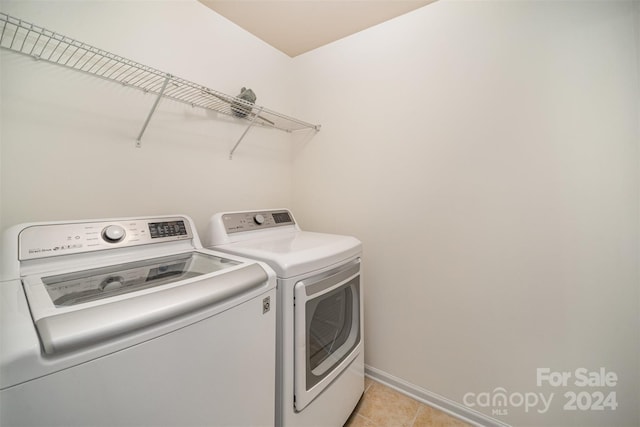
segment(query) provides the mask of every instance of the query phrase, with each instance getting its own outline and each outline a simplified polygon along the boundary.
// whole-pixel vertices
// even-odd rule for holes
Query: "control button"
[[[110,243],[116,243],[123,240],[126,234],[124,228],[118,225],[111,225],[103,229],[102,234],[104,240]]]
[[[254,216],[254,220],[256,224],[261,225],[264,223],[265,219],[263,215],[262,214],[258,214]]]

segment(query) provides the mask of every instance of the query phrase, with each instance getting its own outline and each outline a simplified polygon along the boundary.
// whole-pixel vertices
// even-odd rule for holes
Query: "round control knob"
[[[122,240],[125,236],[125,229],[118,225],[111,225],[103,229],[102,235],[105,241],[112,243],[116,243]]]
[[[105,291],[109,291],[121,288],[125,285],[125,279],[121,276],[109,276],[103,280],[99,286],[101,290]]]
[[[254,216],[254,220],[256,224],[260,225],[264,223],[265,219],[263,215],[262,214],[258,214]]]

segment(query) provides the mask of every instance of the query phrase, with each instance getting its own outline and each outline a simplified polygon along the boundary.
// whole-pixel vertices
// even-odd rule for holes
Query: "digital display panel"
[[[291,218],[288,212],[282,212],[278,213],[273,213],[272,215],[274,220],[276,224],[278,224],[286,222],[291,222]]]
[[[188,234],[186,228],[184,221],[181,220],[177,221],[149,223],[149,229],[151,238],[157,238],[179,236],[183,236]]]

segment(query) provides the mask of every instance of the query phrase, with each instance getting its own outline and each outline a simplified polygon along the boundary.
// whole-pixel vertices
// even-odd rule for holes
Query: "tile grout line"
[[[373,420],[363,415],[358,412],[357,415],[360,416],[368,422],[373,427],[379,427],[375,424]],[[368,385],[365,389],[362,396],[362,399],[365,399],[365,396],[367,392],[371,389],[375,382],[371,380]]]
[[[421,405],[421,403],[416,410],[416,411],[410,425],[410,427],[413,427],[417,419],[419,411],[420,411]]]
[[[369,423],[373,427],[378,427],[378,426],[374,421],[367,417],[363,415],[359,414],[356,415],[361,417]]]
[[[405,395],[394,388],[378,382],[371,378],[363,393],[362,399],[365,399],[365,396],[369,395],[371,389],[379,385],[383,389],[389,389],[398,393],[402,394],[407,398],[417,403],[418,405],[412,418],[408,420],[407,427],[415,427],[419,417],[421,410],[427,410],[427,408],[444,414],[456,421],[462,421],[447,413],[424,403],[410,396]],[[368,427],[384,427],[377,423],[372,419],[363,415],[359,412],[355,412],[355,415],[365,421]],[[456,422],[454,425],[459,425]]]
[[[424,404],[409,396],[404,396],[411,400],[416,402],[418,405],[413,416],[409,421],[406,427],[413,427],[417,420],[420,409]],[[368,386],[363,394],[363,398],[366,393],[373,387],[377,385],[385,389],[387,389],[398,392],[385,385],[374,380],[371,380]],[[362,418],[366,420],[374,427],[378,427],[378,424],[374,423],[372,419],[358,413]]]

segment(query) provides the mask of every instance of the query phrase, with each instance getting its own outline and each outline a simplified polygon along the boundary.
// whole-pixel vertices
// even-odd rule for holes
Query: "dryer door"
[[[300,411],[305,407],[346,368],[359,353],[361,345],[360,304],[360,260],[358,259],[325,274],[298,282],[295,286],[295,369],[295,410]]]

